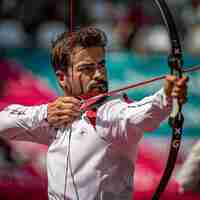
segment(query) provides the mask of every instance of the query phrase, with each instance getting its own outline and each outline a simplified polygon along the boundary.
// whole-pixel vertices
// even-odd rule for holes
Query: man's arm
[[[145,98],[140,101],[129,103],[126,102],[123,97],[106,103],[99,109],[97,117],[97,121],[100,126],[104,127],[114,126],[119,128],[113,130],[118,130],[119,134],[124,133],[128,131],[129,133],[132,130],[138,129],[143,132],[148,131],[146,132],[151,132],[155,130],[160,124],[169,114],[171,112],[172,104],[172,98],[167,98],[162,88],[161,90],[151,96]]]
[[[160,123],[168,117],[172,109],[172,98],[166,96],[164,91],[162,88],[161,90],[157,92],[153,95],[145,98],[140,101],[129,104],[124,105],[124,108],[120,111],[121,113],[121,118],[123,115],[123,120],[120,122],[124,123],[123,126],[130,129],[131,127],[139,129],[143,132],[152,132],[157,129],[160,125]]]
[[[55,131],[53,132],[54,128],[59,128],[67,125],[71,123],[76,119],[80,117],[80,105],[81,105],[79,100],[73,97],[58,97],[57,99],[44,105],[36,106],[31,106],[13,105],[9,106],[0,112],[0,136],[9,139],[25,140],[32,141],[40,143],[48,144],[53,135]]]
[[[12,139],[30,141],[42,143],[46,144],[48,143],[48,139],[49,137],[47,133],[48,124],[46,120],[47,118],[47,104],[38,106],[33,106],[11,105],[9,106],[0,112],[0,136],[6,139]]]
[[[172,107],[172,102],[173,98],[177,98],[179,102],[184,103],[186,102],[187,90],[187,82],[188,78],[184,77],[180,79],[174,76],[167,76],[165,80],[164,88],[158,92],[151,96],[147,97],[142,100],[138,102],[134,102],[129,104],[121,99],[111,101],[102,106],[99,110],[97,118],[97,122],[101,125],[98,127],[107,127],[107,130],[112,130],[106,132],[106,128],[100,131],[106,134],[111,134],[112,137],[116,138],[120,137],[126,139],[132,134],[136,133],[151,132],[158,128],[161,122],[168,117],[171,111]]]

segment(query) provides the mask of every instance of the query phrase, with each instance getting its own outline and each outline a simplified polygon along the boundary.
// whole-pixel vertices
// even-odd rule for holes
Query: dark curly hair
[[[70,55],[75,47],[81,47],[85,48],[90,47],[101,47],[105,48],[107,44],[107,38],[105,33],[101,30],[97,28],[93,27],[84,27],[86,28],[81,28],[81,29],[72,33],[65,32],[60,35],[53,43],[52,41],[51,58],[51,62],[55,72],[58,70],[65,70],[67,66],[69,66],[71,62],[70,59]]]

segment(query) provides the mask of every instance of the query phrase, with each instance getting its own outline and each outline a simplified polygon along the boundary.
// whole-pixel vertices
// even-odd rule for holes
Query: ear
[[[66,87],[67,83],[67,77],[65,72],[61,70],[57,70],[59,71],[56,71],[56,76],[60,86],[62,86],[60,87],[64,89]]]

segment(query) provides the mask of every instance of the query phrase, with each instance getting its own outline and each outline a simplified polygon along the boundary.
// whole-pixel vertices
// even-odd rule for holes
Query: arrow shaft
[[[165,75],[160,75],[162,76],[154,77],[152,78],[144,81],[132,84],[130,84],[124,87],[114,90],[110,91],[107,93],[105,94],[109,95],[112,95],[116,93],[130,89],[136,88],[139,87],[150,84],[151,83],[157,81],[162,80],[167,76]],[[198,65],[196,66],[191,67],[187,69],[184,69],[183,72],[185,73],[189,73],[194,72],[200,70],[200,66]]]
[[[96,103],[97,101],[106,96],[111,96],[121,92],[124,91],[135,88],[141,87],[145,85],[147,85],[154,82],[165,79],[166,75],[160,75],[162,76],[154,77],[152,78],[144,81],[132,84],[130,84],[124,87],[118,89],[112,90],[106,93],[101,94],[97,96],[91,98],[85,101],[83,107],[82,105],[82,109],[86,110],[88,108],[92,105]],[[200,70],[200,65],[196,65],[198,66],[194,66],[187,69],[183,69],[184,74],[185,73],[189,73],[194,72]]]

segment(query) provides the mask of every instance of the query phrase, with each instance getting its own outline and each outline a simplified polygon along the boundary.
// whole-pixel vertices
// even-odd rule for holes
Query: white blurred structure
[[[3,47],[11,48],[11,47],[15,48],[17,47],[26,46],[27,42],[27,37],[24,31],[24,29],[22,25],[19,21],[11,20],[5,20],[0,22],[0,46]]]
[[[52,22],[47,22],[40,25],[36,34],[36,38],[38,46],[38,47],[43,48],[49,48],[51,45],[51,43],[57,36],[65,31],[66,31],[66,27],[64,23],[60,22],[54,22],[50,21]]]
[[[186,48],[190,54],[195,55],[200,55],[200,26],[198,25],[199,26],[195,25],[197,26],[192,26],[194,27],[190,29],[186,38],[186,41],[185,42]]]
[[[133,47],[137,52],[142,53],[165,53],[169,52],[171,48],[169,36],[167,31],[165,27],[160,25],[157,25],[153,26],[145,26],[137,32],[137,33],[134,40],[133,41]]]

